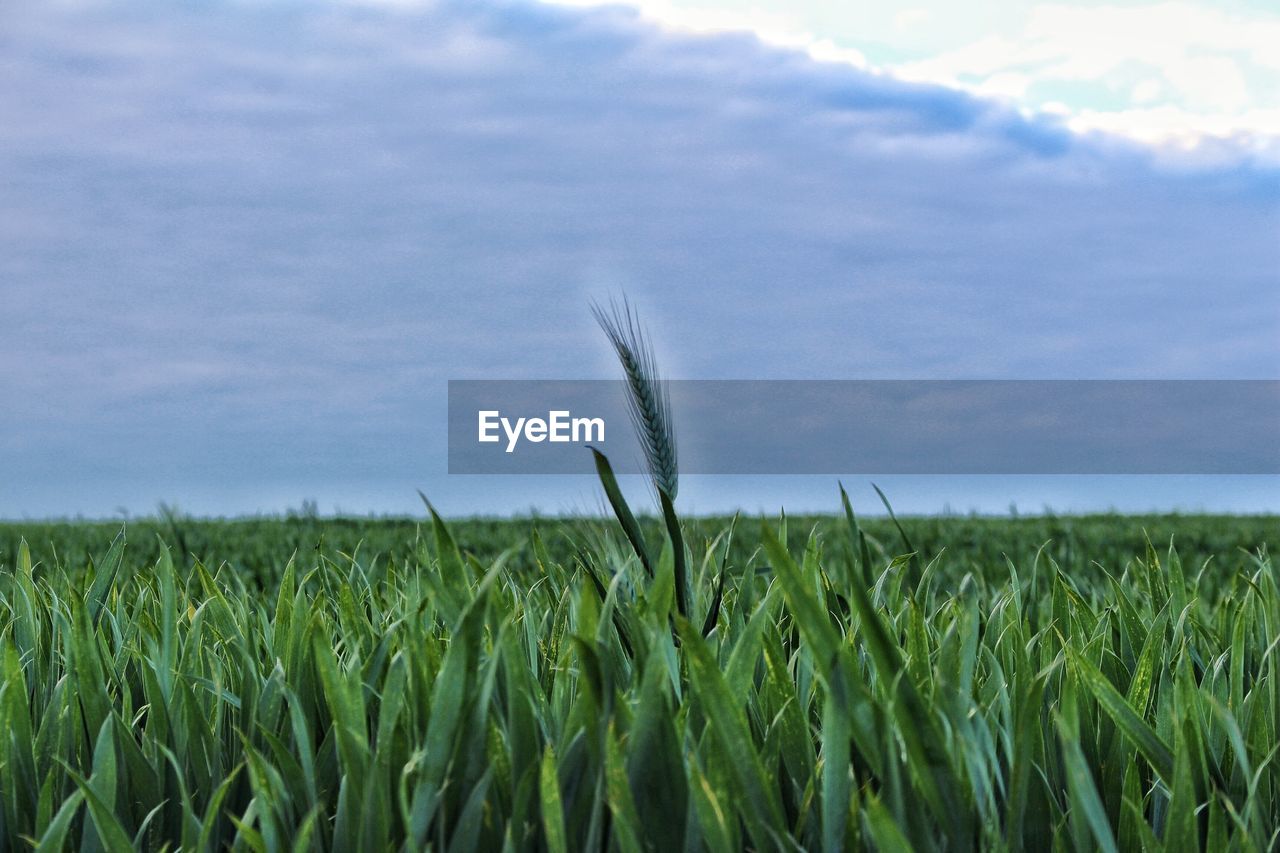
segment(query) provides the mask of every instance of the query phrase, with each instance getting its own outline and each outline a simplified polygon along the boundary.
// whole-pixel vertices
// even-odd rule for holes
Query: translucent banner
[[[666,383],[681,472],[692,474],[1280,474],[1280,380],[674,380]],[[581,474],[595,471],[588,445],[605,452],[618,473],[642,473],[644,457],[629,410],[626,384],[608,380],[455,380],[448,383],[448,461],[450,474]]]

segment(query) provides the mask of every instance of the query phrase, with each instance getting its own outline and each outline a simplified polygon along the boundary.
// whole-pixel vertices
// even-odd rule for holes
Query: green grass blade
[[[1151,726],[1147,724],[1095,665],[1077,652],[1070,645],[1064,648],[1071,666],[1077,677],[1121,731],[1133,742],[1158,775],[1168,783],[1173,780],[1174,757],[1172,751]]]
[[[622,493],[607,457],[595,448],[590,446],[598,476],[611,507],[623,530],[624,534],[648,575],[652,578],[654,573],[642,531]]]

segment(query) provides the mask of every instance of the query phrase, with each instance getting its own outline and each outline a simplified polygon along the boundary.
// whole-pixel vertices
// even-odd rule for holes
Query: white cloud
[[[1160,80],[1153,78],[1148,78],[1141,81],[1134,86],[1131,93],[1131,100],[1136,104],[1146,104],[1160,99],[1164,93],[1164,86]]]
[[[761,0],[745,7],[716,0],[635,0],[645,17],[673,30],[700,33],[751,32],[770,44],[803,50],[816,59],[848,62],[858,67],[875,67],[905,79],[939,83],[1012,102],[1031,110],[1062,104],[1073,116],[1073,126],[1119,134],[1146,143],[1185,144],[1188,136],[1210,136],[1206,144],[1219,147],[1244,139],[1243,153],[1271,152],[1275,145],[1257,136],[1274,134],[1266,114],[1280,106],[1280,12],[1232,13],[1201,0],[1169,0],[1129,5],[1102,3],[997,4],[988,12],[986,34],[966,38],[975,28],[966,7],[939,1],[885,13],[887,24],[877,30],[877,16],[849,13],[844,39],[824,32],[818,23],[842,17],[823,1]],[[910,46],[907,59],[895,55],[877,62],[872,44]],[[1146,108],[1160,107],[1161,120],[1151,121]],[[573,5],[596,6],[596,0],[562,0]],[[923,52],[919,46],[927,42],[937,48]]]
[[[905,31],[920,28],[929,24],[933,17],[929,9],[919,8],[913,8],[898,12],[894,15],[893,24],[896,29]]]
[[[1035,91],[1053,91],[1056,85],[1094,85],[1113,94],[1127,91],[1127,103],[1104,106],[1083,95],[1069,106],[1075,127],[1121,133],[1147,142],[1184,142],[1188,136],[1209,135],[1221,140],[1276,134],[1272,113],[1280,107],[1280,15],[1238,16],[1203,5],[1184,2],[1168,2],[1135,6],[1041,5],[1033,7],[1023,28],[1017,34],[992,36],[893,69],[906,79],[937,81],[983,93],[1005,94],[1025,99],[1029,106],[1040,106],[1055,97],[1036,102]],[[1247,150],[1269,150],[1274,146],[1250,140]],[[1156,110],[1133,108],[1158,103]],[[1107,100],[1107,94],[1095,94],[1093,100]]]
[[[1016,101],[1024,97],[1034,81],[1032,77],[1026,74],[1012,71],[1003,71],[992,75],[984,79],[974,87],[977,92],[985,96],[1003,98]]]
[[[1175,106],[1162,106],[1106,111],[1083,110],[1061,111],[1069,127],[1080,133],[1098,131],[1129,137],[1150,144],[1163,162],[1174,163],[1228,166],[1249,155],[1259,162],[1280,163],[1280,109],[1250,110],[1244,113],[1191,113]]]

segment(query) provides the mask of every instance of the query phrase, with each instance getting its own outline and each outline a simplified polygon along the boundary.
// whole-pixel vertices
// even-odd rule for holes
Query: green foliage
[[[624,516],[625,528],[592,519],[501,521],[273,519],[221,522],[168,517],[118,524],[0,524],[0,849],[335,850],[875,850],[1060,849],[1276,850],[1280,819],[1280,646],[1280,570],[1269,555],[1280,527],[1270,518],[855,518],[846,500],[843,515],[756,524],[716,519]]]
[[[678,495],[678,472],[677,449],[668,388],[660,377],[653,349],[637,316],[625,298],[621,304],[613,303],[607,312],[601,305],[592,305],[592,312],[618,357],[627,385],[629,414],[644,452],[651,479],[657,491],[673,502]]]

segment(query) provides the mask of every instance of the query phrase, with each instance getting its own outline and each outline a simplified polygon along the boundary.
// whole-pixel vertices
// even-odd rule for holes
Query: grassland
[[[702,519],[634,521],[550,520],[493,521],[264,519],[220,522],[170,518],[111,523],[9,523],[0,530],[0,848],[152,849],[721,850],[755,849],[1276,850],[1280,813],[1280,650],[1279,519],[1192,516],[878,519]]]

